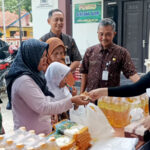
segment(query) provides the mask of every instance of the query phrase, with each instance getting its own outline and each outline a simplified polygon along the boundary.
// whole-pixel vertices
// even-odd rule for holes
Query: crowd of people
[[[32,39],[22,42],[15,59],[11,67],[7,76],[6,75],[7,90],[9,101],[12,107],[13,118],[14,122],[14,129],[18,129],[19,127],[24,126],[29,130],[34,129],[36,133],[42,133],[49,134],[52,130],[52,124],[64,118],[69,118],[68,114],[68,110],[74,106],[73,104],[77,105],[86,105],[90,102],[85,100],[85,96],[77,95],[77,90],[73,87],[74,83],[74,79],[72,73],[80,64],[81,59],[81,63],[80,72],[82,75],[80,94],[85,91],[89,92],[91,98],[91,102],[96,103],[98,98],[102,96],[123,96],[125,97],[138,95],[145,92],[146,88],[150,87],[149,81],[150,73],[149,73],[142,78],[138,75],[129,53],[127,49],[126,49],[112,42],[116,34],[116,27],[115,22],[111,19],[105,18],[100,21],[97,32],[98,34],[99,44],[89,47],[86,51],[82,61],[82,59],[79,51],[74,39],[70,36],[62,33],[64,22],[64,15],[62,11],[58,9],[53,9],[48,14],[48,23],[51,27],[50,32],[41,37],[40,40]],[[135,83],[131,85],[118,87],[120,86],[120,78],[121,70],[125,76]],[[150,127],[150,117],[144,121],[144,125]]]

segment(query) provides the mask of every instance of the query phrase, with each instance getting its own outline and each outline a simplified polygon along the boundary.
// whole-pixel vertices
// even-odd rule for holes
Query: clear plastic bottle
[[[60,150],[59,146],[56,144],[56,139],[54,137],[50,137],[47,141],[48,145],[48,150],[50,149],[51,150]]]
[[[44,142],[46,142],[45,134],[43,133],[42,133],[38,135],[34,135],[30,137],[29,136],[30,139],[26,139],[28,140],[26,141],[29,143],[25,143],[28,145],[26,146],[36,147],[39,143]],[[29,140],[32,138],[34,138],[34,141],[33,142],[29,142],[28,141],[31,141]]]
[[[45,137],[45,134],[43,133],[38,134],[39,137]]]
[[[27,148],[25,149],[27,150],[37,150],[33,147],[29,147]]]
[[[14,150],[14,143],[12,139],[8,139],[7,141],[6,139],[5,150]]]
[[[48,150],[48,144],[46,142],[43,142],[39,143],[39,144],[36,149],[37,150]],[[51,149],[50,148],[50,150],[51,150]]]
[[[23,137],[27,134],[26,129],[25,127],[20,127],[19,129],[14,131],[12,134],[7,136],[6,134],[5,139],[5,140],[10,139],[10,138],[14,140],[15,143],[19,141],[17,140],[22,140],[20,139],[25,138]]]
[[[0,148],[3,148],[4,146],[4,135],[0,135]]]

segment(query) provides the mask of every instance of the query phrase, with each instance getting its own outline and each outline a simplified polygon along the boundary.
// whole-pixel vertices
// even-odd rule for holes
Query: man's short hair
[[[63,12],[59,9],[54,9],[50,10],[48,14],[48,18],[51,18],[54,12],[61,12],[63,15]]]
[[[105,19],[100,20],[98,27],[98,30],[100,26],[108,26],[108,25],[112,26],[112,28],[115,32],[116,30],[116,24],[112,19],[108,18],[103,18]]]

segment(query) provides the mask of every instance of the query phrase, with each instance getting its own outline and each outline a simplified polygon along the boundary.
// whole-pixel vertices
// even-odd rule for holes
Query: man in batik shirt
[[[115,35],[116,34],[115,29],[116,26],[114,21],[108,18],[104,18],[106,19],[101,20],[98,27],[98,36],[100,43],[91,47],[89,47],[85,53],[82,63],[80,71],[82,74],[81,88],[80,92],[83,93],[87,88],[87,91],[91,91],[91,90],[103,87],[112,87],[119,86],[120,84],[120,76],[121,70],[127,79],[128,77],[131,81],[135,82],[138,81],[140,77],[139,77],[137,73],[134,65],[131,59],[129,52],[124,48],[120,46],[113,43],[113,39]]]

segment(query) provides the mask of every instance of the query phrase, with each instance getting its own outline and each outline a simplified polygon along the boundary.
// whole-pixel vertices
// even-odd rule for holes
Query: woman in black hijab
[[[14,80],[23,75],[29,75],[39,86],[45,95],[45,96],[49,96],[47,95],[54,97],[54,95],[50,92],[49,92],[47,87],[46,86],[46,80],[45,80],[43,72],[39,72],[38,69],[38,65],[41,58],[43,54],[44,50],[48,51],[48,44],[47,44],[43,42],[38,42],[40,41],[33,39],[31,39],[22,43],[15,60],[11,67],[9,72],[7,76],[6,75],[7,90],[9,101],[9,108],[7,109],[11,109],[11,87]]]
[[[85,105],[89,102],[84,101],[85,97],[79,96],[72,97],[71,99],[62,100],[57,102],[53,102],[53,94],[47,90],[46,83],[43,71],[47,65],[47,57],[46,57],[48,45],[45,43],[34,39],[30,39],[22,43],[15,60],[14,61],[6,78],[8,95],[9,95],[9,99],[12,104],[12,108],[14,123],[14,128],[17,129],[22,126],[25,126],[29,130],[34,129],[38,133],[42,133],[49,134],[51,131],[50,114],[59,114],[68,110],[72,107],[72,103],[75,103],[79,105]]]

